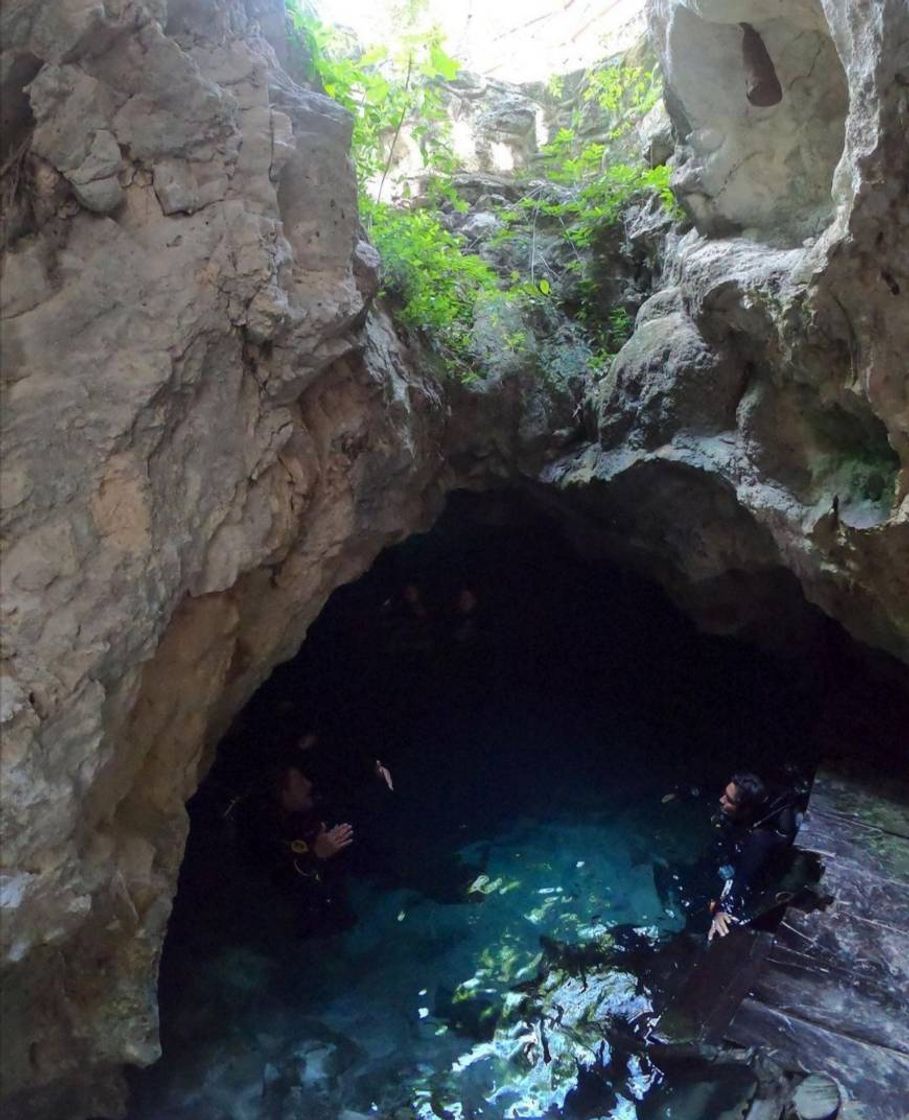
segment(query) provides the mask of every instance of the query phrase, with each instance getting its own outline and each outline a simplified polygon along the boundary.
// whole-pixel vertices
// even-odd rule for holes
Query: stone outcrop
[[[713,629],[739,629],[795,587],[861,638],[909,659],[909,422],[903,356],[909,347],[907,214],[906,6],[888,0],[860,12],[842,0],[653,1],[652,15],[669,85],[668,104],[679,142],[676,182],[696,228],[669,237],[660,289],[640,309],[635,334],[588,402],[597,439],[580,446],[576,401],[511,379],[447,393],[417,369],[386,316],[369,308],[378,286],[376,253],[360,235],[346,113],[287,77],[281,0],[19,0],[3,9],[3,96],[4,656],[2,665],[4,1089],[12,1116],[113,1116],[123,1107],[122,1066],[157,1056],[155,974],[186,833],[185,805],[222,730],[274,664],[293,653],[333,587],[363,571],[382,547],[430,523],[448,486],[532,478],[596,546],[650,571]],[[783,97],[774,106],[749,103],[740,22],[753,27],[773,62]]]
[[[700,228],[712,235],[743,231],[765,240],[794,244],[825,229],[833,214],[831,181],[843,150],[850,84],[845,67],[853,65],[852,82],[866,59],[850,59],[839,51],[819,0],[713,2],[655,3],[651,10],[671,95],[669,101],[679,132],[680,150],[673,187],[690,208]]]
[[[802,593],[861,640],[909,660],[909,403],[904,357],[909,343],[909,270],[905,253],[909,213],[905,42],[909,15],[901,3],[884,3],[865,13],[833,0],[780,4],[773,0],[715,4],[690,0],[653,0],[650,13],[668,85],[666,99],[679,141],[673,179],[695,227],[666,241],[660,288],[637,313],[636,331],[593,396],[599,438],[543,475],[599,525],[600,547],[652,572],[707,625],[722,631],[767,624],[781,638],[779,612],[767,607],[794,573]],[[763,38],[784,91],[780,103],[762,108],[750,104],[739,22],[747,22]]]
[[[3,284],[4,446],[2,507],[4,528],[3,817],[4,1088],[12,1115],[116,1115],[122,1104],[121,1066],[157,1057],[156,969],[186,832],[185,804],[205,763],[204,750],[277,661],[292,654],[333,586],[360,573],[385,544],[426,525],[437,509],[442,461],[436,449],[445,413],[438,390],[413,372],[387,319],[366,314],[377,284],[377,254],[359,236],[355,181],[349,161],[350,118],[334,102],[288,81],[261,29],[283,26],[282,5],[229,0],[96,4],[34,1],[4,10],[5,74],[20,94],[8,107],[13,135],[3,180],[8,203]]]

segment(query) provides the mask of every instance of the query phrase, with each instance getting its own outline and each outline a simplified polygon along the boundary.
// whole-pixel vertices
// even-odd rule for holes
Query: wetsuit
[[[317,858],[312,846],[322,827],[322,821],[317,808],[308,811],[288,813],[277,809],[272,819],[269,838],[274,865],[279,881],[285,885],[301,886],[305,884],[315,884],[321,882],[323,861]]]
[[[757,818],[751,825],[730,824],[721,844],[727,862],[719,869],[725,883],[720,899],[719,909],[739,922],[747,921],[751,918],[750,907],[759,892],[778,869],[781,857],[793,842],[800,823],[800,815],[796,810],[793,793],[786,792],[773,799],[758,811]]]

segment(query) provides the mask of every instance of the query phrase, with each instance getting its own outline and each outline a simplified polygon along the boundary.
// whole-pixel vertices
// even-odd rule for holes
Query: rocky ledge
[[[634,334],[592,396],[599,438],[548,469],[543,476],[598,525],[601,546],[652,572],[710,628],[759,632],[769,622],[782,642],[780,610],[788,585],[839,621],[857,638],[909,661],[909,403],[905,359],[909,338],[909,217],[906,60],[899,46],[909,31],[909,14],[900,3],[882,3],[869,13],[837,0],[708,2],[704,0],[651,0],[650,15],[667,83],[666,100],[678,139],[672,182],[695,227],[666,241],[660,287],[638,311]],[[777,71],[782,100],[769,108],[749,103],[742,21],[760,33]]]

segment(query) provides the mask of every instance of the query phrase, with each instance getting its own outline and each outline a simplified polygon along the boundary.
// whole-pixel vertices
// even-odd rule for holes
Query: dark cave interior
[[[457,979],[497,943],[531,958],[539,944],[576,942],[585,923],[604,921],[612,937],[647,926],[659,939],[704,932],[708,921],[696,886],[686,895],[667,881],[705,845],[716,799],[732,771],[754,770],[773,786],[809,779],[820,758],[853,753],[864,768],[899,766],[909,706],[898,667],[859,648],[831,621],[813,619],[824,640],[809,659],[762,651],[733,638],[704,635],[656,587],[633,573],[580,557],[553,523],[516,494],[455,494],[433,530],[384,552],[361,580],[335,591],[294,660],[278,667],[234,723],[190,808],[191,832],[160,973],[163,1059],[133,1079],[134,1118],[241,1117],[241,1099],[271,1118],[302,1114],[331,1120],[345,1110],[418,1116],[426,1082],[470,1047],[489,1043],[520,970],[501,969],[483,1001],[460,999]],[[301,930],[298,909],[249,856],[236,821],[276,758],[287,759],[311,730],[317,732],[335,774],[379,758],[393,776],[394,791],[325,803],[329,823],[350,818],[355,843],[339,860],[342,903]],[[561,886],[536,886],[536,910],[522,894],[533,848],[558,851],[563,864],[542,860],[535,884],[591,874],[590,882],[564,888],[573,905],[559,916],[545,907]],[[474,1074],[459,1115],[499,1117],[528,1088],[516,1086],[509,1096]],[[331,1049],[335,1071],[321,1079],[286,1071],[310,1068],[298,1055],[317,1045]],[[582,1077],[568,1095],[548,1100],[549,1114],[584,1115]],[[427,614],[416,627],[401,597],[407,585],[416,585]],[[665,1108],[672,1087],[652,1076],[653,1109]],[[475,601],[467,631],[456,604],[467,589]],[[411,975],[421,977],[419,1010],[407,1004]],[[495,903],[501,917],[482,928]]]

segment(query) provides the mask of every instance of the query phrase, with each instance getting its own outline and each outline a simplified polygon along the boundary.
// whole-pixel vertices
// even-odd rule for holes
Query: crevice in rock
[[[750,24],[742,22],[742,53],[746,79],[746,96],[751,104],[760,107],[768,107],[778,104],[782,99],[782,91],[773,62],[759,33]]]
[[[0,165],[5,170],[11,156],[19,150],[33,129],[35,122],[26,88],[42,67],[42,61],[29,52],[13,54],[12,60],[4,57],[2,85],[2,96],[0,100]]]

